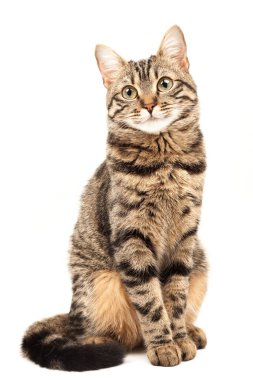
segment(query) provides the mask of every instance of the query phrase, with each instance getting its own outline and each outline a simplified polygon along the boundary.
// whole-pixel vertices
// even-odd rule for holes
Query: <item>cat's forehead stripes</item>
[[[151,71],[153,75],[155,73],[153,64],[155,56],[151,56],[149,59],[145,59],[137,61],[129,61],[129,64],[132,71],[133,83],[134,84],[136,76],[140,82],[146,81],[149,81],[151,78]]]

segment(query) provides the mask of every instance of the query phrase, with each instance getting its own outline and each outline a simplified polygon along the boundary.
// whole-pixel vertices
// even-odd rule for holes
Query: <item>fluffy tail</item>
[[[123,346],[116,342],[105,343],[101,344],[81,344],[74,341],[66,336],[66,329],[68,321],[68,314],[63,314],[36,323],[29,327],[22,341],[22,351],[23,355],[42,367],[53,369],[59,369],[69,371],[83,371],[92,370],[110,367],[118,365],[122,363],[124,355],[124,350]]]

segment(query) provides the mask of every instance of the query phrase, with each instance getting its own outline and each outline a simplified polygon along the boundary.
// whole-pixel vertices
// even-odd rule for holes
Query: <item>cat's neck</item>
[[[202,134],[199,128],[198,119],[199,118],[195,117],[187,120],[180,120],[175,123],[164,132],[157,134],[149,134],[136,129],[130,128],[123,124],[121,125],[109,121],[109,129],[107,143],[107,154],[108,158],[112,157],[120,159],[129,160],[136,156],[140,162],[141,157],[146,160],[151,158],[152,162],[154,158],[164,161],[173,161],[173,157],[176,157],[184,155],[191,155],[197,152],[201,153],[203,149],[203,141]]]

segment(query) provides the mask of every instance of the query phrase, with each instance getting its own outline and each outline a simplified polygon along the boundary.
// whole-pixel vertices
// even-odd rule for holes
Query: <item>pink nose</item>
[[[146,108],[151,115],[153,110],[153,109],[155,106],[155,104],[153,103],[149,103],[151,104],[146,104],[145,103],[144,108]]]

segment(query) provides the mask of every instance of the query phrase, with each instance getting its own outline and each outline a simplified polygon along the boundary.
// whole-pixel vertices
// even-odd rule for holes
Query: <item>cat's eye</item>
[[[173,85],[173,80],[168,77],[162,77],[158,82],[157,87],[160,92],[164,92],[169,90],[171,89]]]
[[[123,88],[122,92],[122,96],[126,99],[128,100],[132,100],[136,98],[138,94],[136,89],[134,88],[136,87],[131,86],[127,86]]]

